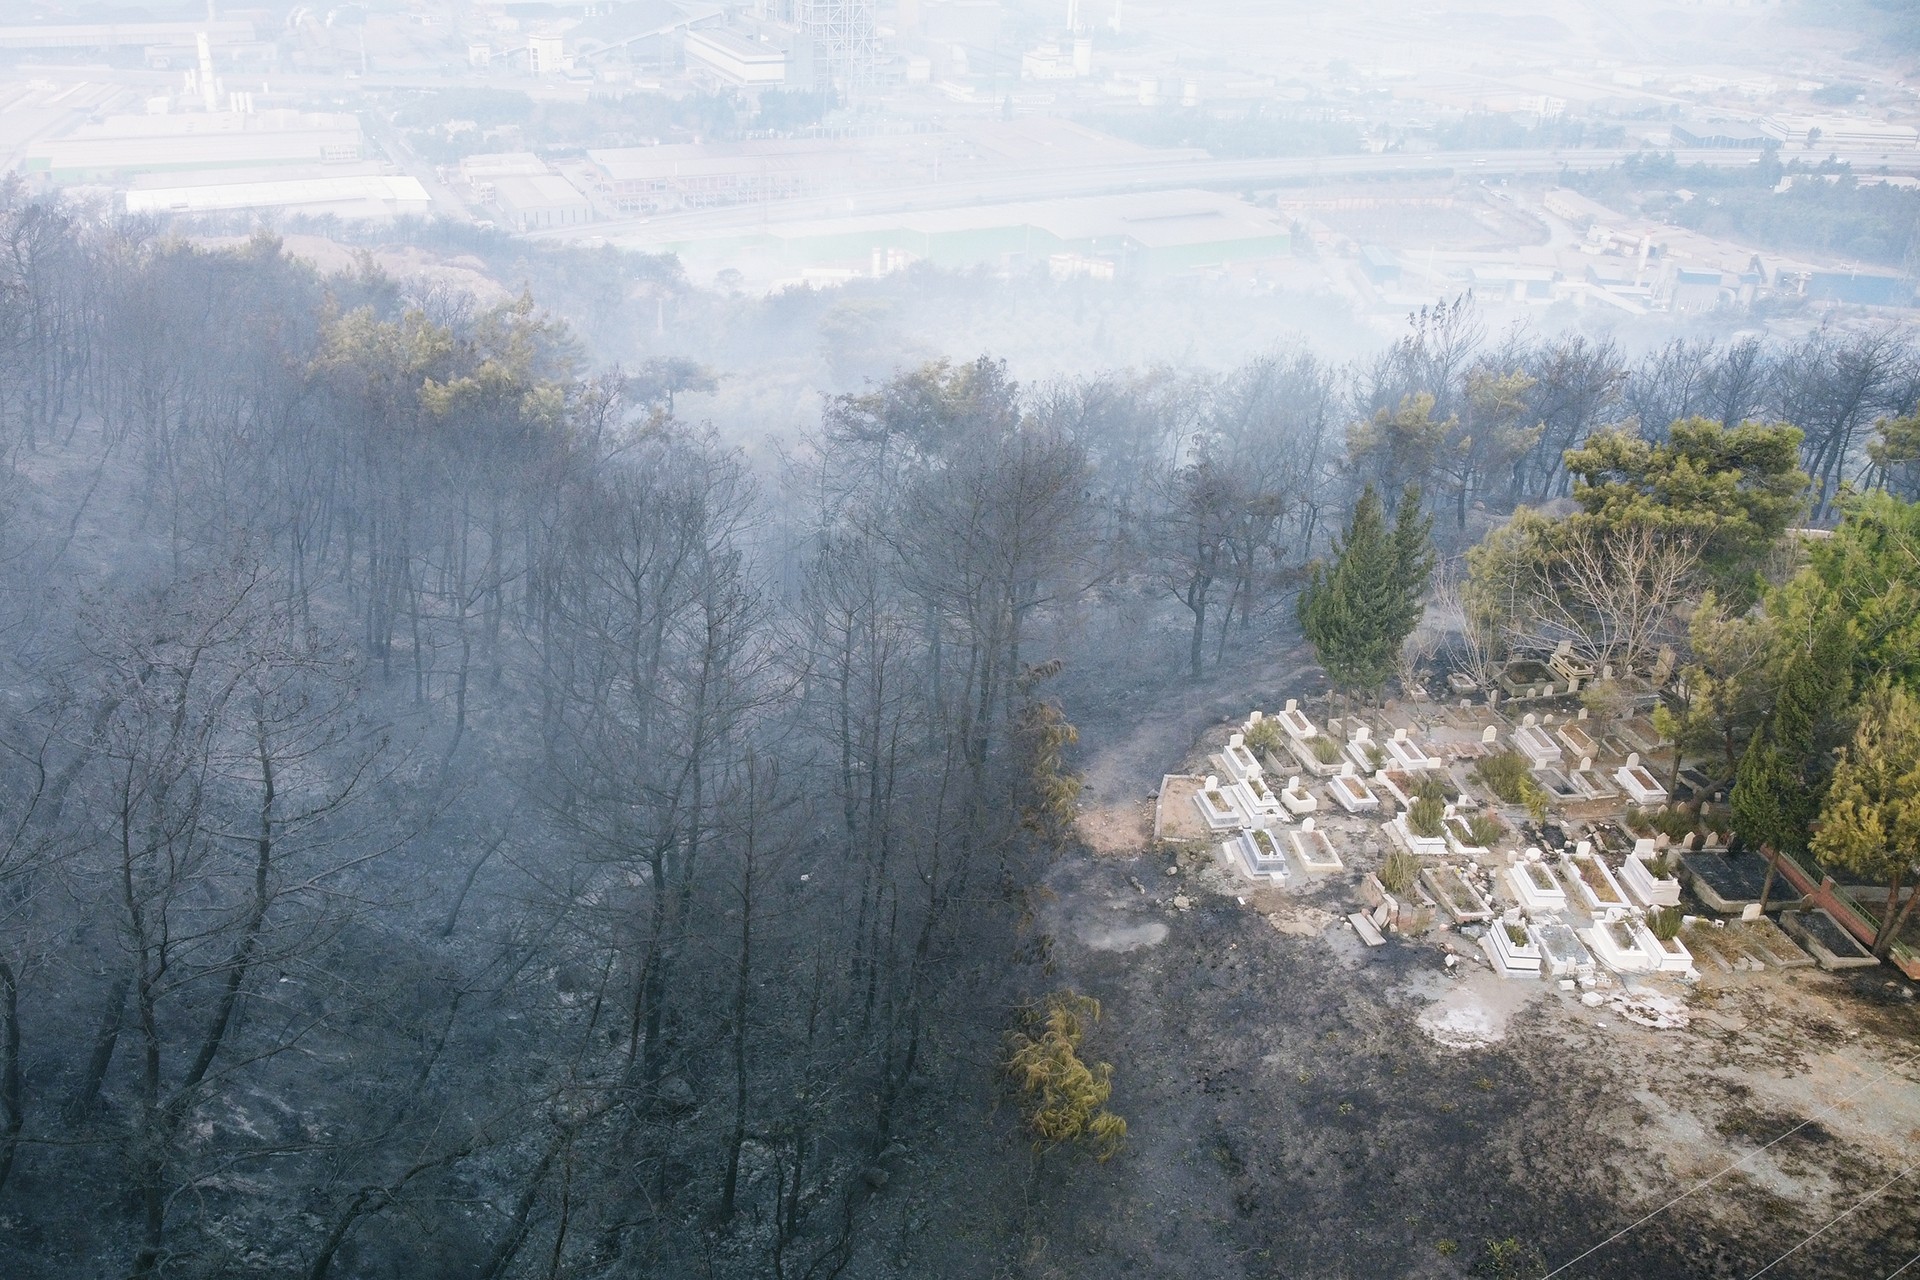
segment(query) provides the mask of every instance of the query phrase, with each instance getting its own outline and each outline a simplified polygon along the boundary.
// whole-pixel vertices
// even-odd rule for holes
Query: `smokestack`
[[[1079,28],[1079,0],[1068,0],[1067,19],[1067,29],[1071,32],[1076,32]]]
[[[210,42],[208,33],[203,31],[197,34],[197,47],[199,63],[199,83],[204,109],[210,113],[217,112],[217,88],[213,74]]]

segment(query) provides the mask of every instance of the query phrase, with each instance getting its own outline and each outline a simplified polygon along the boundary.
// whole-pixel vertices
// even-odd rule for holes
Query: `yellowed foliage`
[[[1077,1052],[1088,1027],[1100,1019],[1100,1004],[1094,999],[1069,990],[1054,993],[1023,1011],[1023,1026],[1009,1034],[1006,1072],[1021,1096],[1023,1114],[1037,1153],[1061,1144],[1082,1141],[1089,1143],[1100,1161],[1108,1161],[1120,1148],[1127,1132],[1126,1120],[1104,1109],[1111,1094],[1112,1066],[1106,1062],[1084,1063]]]

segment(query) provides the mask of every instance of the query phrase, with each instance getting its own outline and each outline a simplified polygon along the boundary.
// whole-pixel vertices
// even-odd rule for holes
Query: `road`
[[[815,220],[947,210],[986,204],[1187,188],[1235,189],[1344,178],[1454,174],[1490,177],[1557,173],[1564,168],[1603,169],[1637,153],[1627,149],[1400,153],[1269,159],[1172,159],[1018,172],[670,214],[648,218],[621,219],[531,233],[532,240],[604,239],[636,247],[664,244]],[[1676,152],[1677,163],[1737,166],[1756,162],[1752,152],[1702,149]],[[1920,172],[1920,152],[1851,156],[1861,169],[1884,167],[1899,173]]]

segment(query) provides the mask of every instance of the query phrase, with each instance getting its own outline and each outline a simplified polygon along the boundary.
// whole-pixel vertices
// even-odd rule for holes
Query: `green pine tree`
[[[1843,748],[1822,808],[1820,826],[1810,845],[1823,861],[1887,885],[1887,895],[1873,951],[1884,958],[1914,905],[1912,898],[1902,911],[1899,895],[1920,853],[1920,704],[1906,689],[1883,680],[1864,701],[1860,721],[1849,747]]]
[[[1421,515],[1418,490],[1408,489],[1393,529],[1388,529],[1379,497],[1369,485],[1357,501],[1345,534],[1335,541],[1333,561],[1315,563],[1299,601],[1300,621],[1334,687],[1346,693],[1375,693],[1395,671],[1400,648],[1419,620],[1434,558],[1430,543],[1431,518]]]

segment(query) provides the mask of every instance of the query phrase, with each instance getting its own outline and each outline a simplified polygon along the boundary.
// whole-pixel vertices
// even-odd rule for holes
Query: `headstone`
[[[1532,713],[1527,713],[1523,718],[1522,727],[1533,727],[1538,723],[1538,719],[1536,715]]]
[[[1696,833],[1690,832],[1684,835],[1681,842],[1681,849],[1691,851],[1696,847]]]
[[[1469,710],[1471,705],[1471,700],[1467,698],[1462,698],[1460,702],[1460,708],[1463,710]]]
[[[1290,712],[1297,710],[1297,699],[1289,698],[1286,702],[1285,707],[1285,711]]]
[[[1586,856],[1591,854],[1592,850],[1592,841],[1584,839],[1577,842],[1575,848],[1575,852],[1576,856]]]
[[[1235,732],[1230,735],[1228,742],[1228,747],[1240,747],[1244,745],[1244,734]]]
[[[1216,775],[1206,775],[1204,778],[1204,788],[1209,791],[1218,789],[1218,780]]]
[[[1610,663],[1602,666],[1601,675],[1602,680],[1610,680],[1613,676],[1613,670]]]
[[[1482,743],[1486,745],[1492,745],[1496,743],[1497,739],[1497,732],[1496,727],[1490,725],[1483,730]]]
[[[1302,820],[1301,831],[1311,831],[1315,829],[1315,819],[1310,816]]]
[[[1373,911],[1372,918],[1376,928],[1385,929],[1392,917],[1392,912],[1388,904],[1384,902]]]
[[[1636,767],[1640,764],[1640,758],[1637,752],[1629,753],[1626,762],[1626,768],[1630,770]]]
[[[1263,719],[1263,713],[1260,709],[1255,709],[1250,712],[1249,724],[1259,724]]]
[[[1564,639],[1556,646],[1555,652],[1555,656],[1562,657],[1566,657],[1571,654],[1572,646],[1570,640]]]
[[[1545,713],[1543,720],[1543,724],[1552,725],[1555,721],[1556,717],[1554,713]]]
[[[1351,761],[1347,761],[1342,763],[1339,776],[1350,777],[1355,775],[1355,767]]]
[[[1579,770],[1583,772],[1591,770],[1593,766],[1592,758],[1589,756],[1582,756],[1579,765]]]
[[[1578,710],[1576,717],[1577,721],[1584,721],[1588,719],[1588,709],[1583,707]]]
[[[1403,742],[1407,741],[1407,730],[1404,728],[1396,728],[1394,731],[1393,740],[1397,742]]]
[[[1745,905],[1742,910],[1741,919],[1745,922],[1756,921],[1762,917],[1761,903],[1753,902]]]
[[[1370,741],[1370,727],[1363,723],[1355,728],[1352,736],[1352,740],[1359,743],[1366,743]]]
[[[1287,784],[1287,791],[1295,791],[1299,789],[1300,779],[1298,775],[1294,775],[1289,777]]]
[[[1634,855],[1644,858],[1649,858],[1655,855],[1656,847],[1655,840],[1648,838],[1636,839],[1633,851]]]

